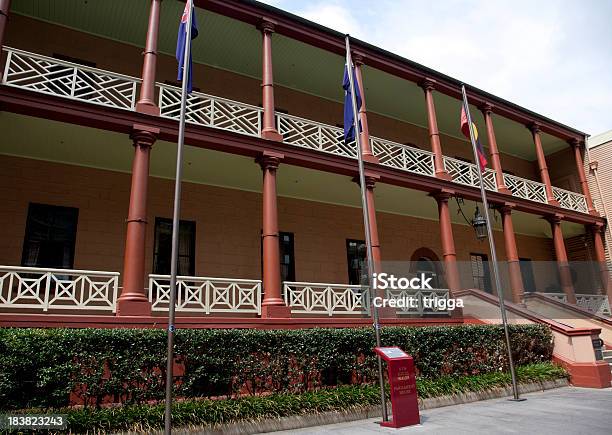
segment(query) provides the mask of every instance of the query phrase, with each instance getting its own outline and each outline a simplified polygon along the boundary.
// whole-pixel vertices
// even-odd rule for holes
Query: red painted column
[[[123,288],[117,302],[117,316],[145,316],[151,314],[151,306],[145,294],[145,250],[147,219],[147,201],[150,155],[150,151],[159,133],[159,128],[143,125],[134,125],[131,137],[135,150],[132,168],[130,199],[128,211],[123,274]],[[136,105],[136,111],[153,115],[159,115],[159,110],[154,100],[158,35],[161,0],[151,0],[147,35],[143,57],[142,80],[139,99]]]
[[[553,193],[544,152],[542,147],[540,135],[540,127],[538,123],[534,123],[529,126],[532,133],[536,150],[536,154],[540,173],[541,181],[545,186],[546,195],[548,203],[554,205],[559,205],[558,201],[554,197]]]
[[[433,93],[434,88],[435,90],[435,81],[431,79],[425,79],[420,85],[424,90],[426,102],[428,119],[428,124],[431,148],[434,155],[434,168],[436,177],[448,180],[452,179],[445,169],[442,151],[440,142]]]
[[[562,290],[566,294],[568,303],[572,304],[576,304],[576,299],[565,246],[561,227],[562,215],[556,214],[547,218],[551,225],[554,246]]]
[[[277,153],[265,151],[257,160],[263,170],[263,190],[262,194],[263,208],[262,242],[263,250],[263,276],[264,298],[262,302],[262,318],[278,317],[290,317],[290,307],[286,306],[281,294],[280,250],[279,243],[276,179],[277,169],[284,155]]]
[[[150,304],[145,294],[145,247],[147,220],[147,201],[150,153],[151,148],[160,130],[141,125],[135,125],[131,136],[135,149],[132,171],[132,178],[129,207],[128,212],[123,274],[123,289],[117,303],[117,316],[146,316],[151,314]]]
[[[612,303],[612,280],[610,280],[610,271],[606,260],[604,243],[603,239],[604,227],[603,225],[591,225],[590,229],[593,235],[594,247],[596,259],[598,263],[599,270],[603,294],[608,294],[608,300]]]
[[[373,273],[378,273],[382,272],[382,258],[378,230],[376,214],[375,199],[374,189],[376,184],[380,177],[378,175],[365,173],[366,199],[368,207],[368,211],[369,229],[372,247],[372,251]],[[392,307],[380,307],[378,310],[378,314],[380,318],[397,318],[396,308]],[[385,297],[385,291],[379,288],[376,296]],[[356,177],[352,180],[359,184],[359,177]]]
[[[373,163],[378,163],[378,159],[373,154],[370,140],[366,106],[365,95],[365,88],[363,83],[362,68],[364,57],[361,53],[355,53],[352,57],[354,65],[357,84],[359,87],[362,103],[358,114],[361,125],[360,139],[363,159]]]
[[[512,294],[512,301],[515,303],[522,303],[524,292],[524,286],[522,278],[518,253],[511,214],[512,208],[515,206],[512,204],[506,204],[499,208],[502,218],[505,252],[508,265],[509,277]]]
[[[511,194],[510,190],[505,185],[499,152],[496,141],[492,118],[492,105],[485,103],[481,108],[486,124],[489,147],[489,151],[491,156],[491,164],[495,172],[498,191],[502,193]]]
[[[372,247],[373,265],[373,272],[378,274],[381,270],[381,253],[379,237],[377,228],[377,224],[374,194],[374,190],[377,180],[381,177],[372,175],[365,175],[366,195],[366,199],[368,206],[369,229]]]
[[[569,142],[574,152],[576,167],[582,191],[582,192],[585,197],[588,211],[590,214],[599,216],[599,213],[595,209],[590,191],[584,170],[583,160],[581,150],[581,144],[577,139],[573,139],[569,141]]]
[[[160,112],[155,101],[155,84],[157,53],[157,46],[159,29],[160,9],[162,0],[151,0],[151,3],[145,49],[143,53],[142,84],[141,84],[139,100],[136,105],[136,111],[154,115],[159,115]]]
[[[275,23],[268,19],[263,19],[260,25],[260,29],[262,33],[262,89],[263,121],[261,137],[265,139],[277,141],[282,141],[283,137],[278,132],[276,128],[273,80],[272,45],[272,34],[274,33]]]
[[[457,261],[453,234],[452,229],[452,224],[448,202],[452,195],[452,192],[445,191],[441,191],[432,195],[436,200],[438,205],[442,251],[445,268],[447,285],[452,292],[461,289],[460,277],[457,265]]]

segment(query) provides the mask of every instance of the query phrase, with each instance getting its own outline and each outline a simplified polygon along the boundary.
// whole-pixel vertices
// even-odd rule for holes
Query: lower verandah
[[[29,205],[33,203],[76,208],[78,213],[73,269],[122,272],[125,237],[125,221],[129,198],[130,174],[119,172],[17,157],[0,156],[0,184],[5,204],[0,212],[0,265],[21,266]],[[196,276],[260,280],[261,276],[261,194],[257,192],[186,182],[183,188],[181,219],[192,222],[193,239],[191,272]],[[293,280],[307,282],[349,284],[347,240],[364,240],[360,208],[282,196],[278,197],[279,231],[293,234],[294,271]],[[442,261],[438,220],[428,219],[379,211],[377,216],[383,262],[415,261],[423,255],[434,261]],[[146,274],[155,272],[155,219],[170,218],[172,213],[173,180],[151,177],[149,186],[146,249]],[[516,234],[519,256],[536,261],[554,260],[551,238]],[[457,260],[468,262],[474,253],[485,254],[489,251],[487,243],[477,241],[471,228],[465,225],[453,224]],[[436,208],[435,200],[418,191],[423,210]],[[504,260],[504,241],[502,231],[495,231],[499,259]],[[296,178],[294,195],[299,196],[304,190]],[[347,178],[348,186],[355,186],[352,195],[359,195],[359,187]],[[385,191],[379,195],[377,187],[377,203],[384,204]],[[536,284],[545,277],[536,277]],[[414,200],[414,190],[408,200]],[[466,205],[466,213],[473,211]],[[284,168],[281,164],[279,178]]]

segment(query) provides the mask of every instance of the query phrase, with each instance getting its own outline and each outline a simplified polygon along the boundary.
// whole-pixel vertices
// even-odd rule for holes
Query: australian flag
[[[191,11],[192,16],[191,27],[191,40],[195,39],[198,35],[198,31],[196,19],[196,16],[191,9],[191,2],[187,0],[185,6],[180,22],[178,33],[176,52],[176,58],[178,62],[178,74],[177,81],[183,81],[183,72],[185,51],[185,47],[187,40],[187,35],[188,15]],[[188,72],[187,93],[192,93],[192,60],[191,51],[190,49],[188,65],[189,70]]]
[[[351,89],[347,66],[345,65],[343,81],[342,86],[345,92],[344,105],[344,138],[345,144],[355,140],[355,124],[351,93]],[[360,110],[362,103],[359,87],[356,78],[354,67],[352,70],[353,74],[353,81],[355,90],[357,106],[357,111]]]

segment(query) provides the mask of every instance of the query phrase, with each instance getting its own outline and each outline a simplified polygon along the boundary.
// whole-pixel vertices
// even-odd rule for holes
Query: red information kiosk
[[[416,378],[413,358],[398,347],[378,347],[374,349],[381,358],[387,362],[392,408],[392,421],[381,422],[381,426],[399,428],[416,424],[420,424],[420,419],[417,396],[416,383]]]

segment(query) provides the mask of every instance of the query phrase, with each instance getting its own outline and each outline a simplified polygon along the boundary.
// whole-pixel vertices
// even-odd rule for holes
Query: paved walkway
[[[314,427],[297,430],[275,432],[275,434],[341,434],[354,435],[379,433],[434,434],[470,434],[528,434],[549,435],[581,434],[590,435],[603,434],[608,435],[612,434],[612,388],[603,389],[591,389],[567,387],[523,395],[528,400],[521,402],[512,402],[505,399],[497,399],[421,411],[421,425],[398,429],[381,428],[376,422],[381,419],[372,419]]]

